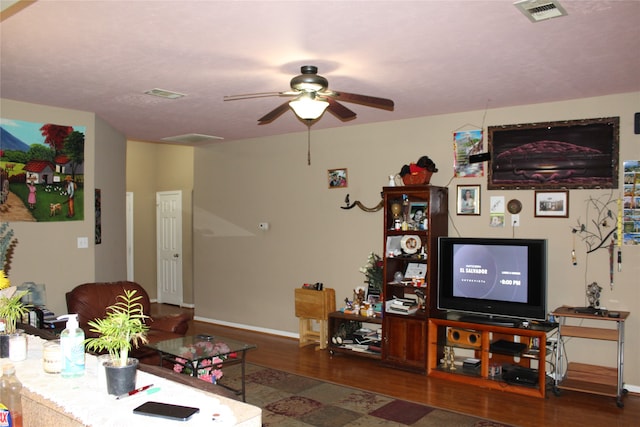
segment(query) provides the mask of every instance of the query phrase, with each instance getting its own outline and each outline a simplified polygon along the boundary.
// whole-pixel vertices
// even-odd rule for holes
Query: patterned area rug
[[[247,402],[262,408],[263,427],[296,427],[310,426],[323,427],[400,427],[405,426],[424,427],[428,426],[449,427],[508,427],[507,425],[474,417],[397,399],[374,393],[321,381],[247,363],[246,370],[246,390]],[[240,367],[236,365],[224,369],[224,376],[220,382],[234,388],[240,388]]]

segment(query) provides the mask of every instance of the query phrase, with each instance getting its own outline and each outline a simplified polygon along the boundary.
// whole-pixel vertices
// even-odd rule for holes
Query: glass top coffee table
[[[160,355],[160,367],[165,360],[183,367],[183,372],[187,372],[196,378],[199,374],[206,373],[212,374],[221,363],[225,366],[241,364],[241,390],[235,390],[218,382],[219,385],[242,395],[242,400],[246,402],[245,389],[245,357],[248,350],[254,349],[258,346],[224,337],[199,334],[201,335],[191,335],[173,339],[156,342],[147,346],[158,351]]]

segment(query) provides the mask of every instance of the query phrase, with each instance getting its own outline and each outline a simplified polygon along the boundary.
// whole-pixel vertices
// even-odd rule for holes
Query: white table
[[[152,394],[142,392],[130,397],[119,400],[106,393],[106,384],[100,382],[97,373],[97,358],[87,353],[85,375],[79,378],[71,379],[62,378],[59,374],[48,374],[44,372],[42,362],[43,339],[28,335],[28,357],[26,361],[14,362],[17,376],[23,384],[23,403],[24,427],[59,427],[74,426],[119,427],[128,425],[161,427],[162,426],[175,426],[177,422],[159,418],[133,414],[133,409],[147,401],[156,401],[200,408],[200,412],[185,422],[180,422],[180,426],[199,426],[203,425],[222,426],[261,427],[261,409],[255,406],[203,391],[138,370],[136,387],[153,384],[153,389],[160,388]],[[9,359],[0,359],[0,364],[9,363]]]

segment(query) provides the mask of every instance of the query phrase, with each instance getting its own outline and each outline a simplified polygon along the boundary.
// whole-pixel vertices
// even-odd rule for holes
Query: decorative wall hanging
[[[86,127],[37,123],[6,119],[2,119],[0,127],[1,148],[0,153],[0,210],[4,221],[46,222],[59,221],[80,221],[84,219],[84,148]]]
[[[348,193],[345,198],[345,205],[340,208],[347,210],[354,208],[356,206],[362,210],[366,212],[376,212],[382,209],[384,204],[384,200],[380,200],[380,202],[375,206],[371,208],[366,206],[358,200],[350,204],[350,197]]]
[[[490,220],[489,225],[492,227],[504,227],[505,223],[505,196],[490,196]]]
[[[619,117],[539,123],[493,126],[488,127],[488,145],[491,158],[488,179],[488,189],[545,189],[576,188],[618,188]]]
[[[454,132],[454,175],[457,177],[480,177],[484,175],[484,170],[483,163],[472,163],[468,161],[470,156],[482,153],[483,149],[483,133],[481,129]]]
[[[624,161],[624,193],[623,200],[620,201],[618,209],[618,218],[619,226],[624,232],[619,236],[618,247],[623,244],[630,245],[640,245],[640,161],[636,160],[634,161]]]
[[[101,189],[95,189],[95,244],[101,244],[102,229],[101,224]]]

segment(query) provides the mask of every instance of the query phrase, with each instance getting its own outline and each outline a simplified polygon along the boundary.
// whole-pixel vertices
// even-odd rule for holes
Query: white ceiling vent
[[[194,144],[213,141],[214,140],[220,140],[224,139],[223,137],[208,135],[193,133],[187,134],[170,137],[162,138],[163,141],[180,143],[189,144]]]
[[[520,0],[513,3],[517,8],[534,23],[537,22],[567,15],[567,13],[557,0]]]

